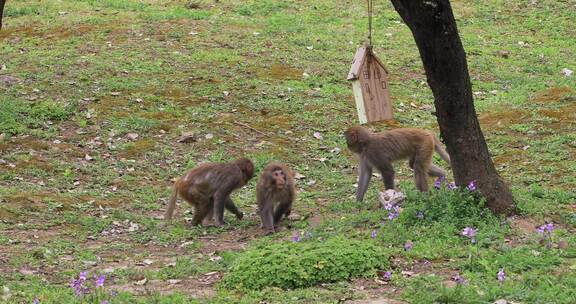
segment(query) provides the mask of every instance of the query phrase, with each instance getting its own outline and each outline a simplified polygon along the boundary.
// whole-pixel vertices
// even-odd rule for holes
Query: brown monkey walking
[[[210,163],[204,164],[193,169],[175,182],[173,192],[168,203],[165,215],[165,220],[171,220],[174,211],[177,198],[180,197],[189,203],[194,209],[192,225],[200,225],[205,218],[210,218],[215,215],[216,225],[220,226],[224,225],[223,215],[225,208],[235,214],[238,219],[242,219],[243,215],[238,209],[230,198],[230,194],[235,190],[243,186],[253,177],[254,169],[253,163],[248,158],[239,158],[233,162],[227,163]]]
[[[372,133],[366,128],[359,126],[354,126],[345,131],[345,135],[348,148],[353,152],[359,155],[360,160],[358,189],[356,196],[358,201],[362,201],[372,175],[373,167],[380,171],[386,189],[394,189],[394,169],[391,162],[403,159],[409,159],[409,165],[414,171],[415,182],[417,189],[424,192],[429,190],[427,176],[444,177],[447,172],[431,163],[434,150],[450,165],[450,158],[437,137],[431,132],[426,130],[411,128],[396,129],[379,133]]]
[[[290,214],[293,202],[295,198],[295,189],[293,176],[291,170],[284,164],[277,162],[272,162],[265,167],[256,188],[257,192],[257,202],[262,222],[262,226],[265,230],[266,234],[270,234],[275,232],[275,226],[279,223],[283,216],[287,216]],[[279,205],[274,209],[276,202]]]

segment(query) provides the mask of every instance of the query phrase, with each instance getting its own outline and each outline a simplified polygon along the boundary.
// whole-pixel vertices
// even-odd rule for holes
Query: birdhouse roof
[[[356,53],[352,62],[352,65],[347,77],[347,80],[355,80],[359,78],[360,71],[366,60],[365,60],[368,56],[372,56],[376,63],[384,69],[387,74],[389,72],[382,63],[367,47],[364,46],[357,49]]]

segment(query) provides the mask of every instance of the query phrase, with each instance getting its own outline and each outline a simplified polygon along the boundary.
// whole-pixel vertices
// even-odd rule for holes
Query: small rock
[[[299,221],[301,218],[302,217],[298,214],[293,212],[287,217],[290,221]]]
[[[130,225],[130,227],[128,229],[129,232],[133,232],[139,230],[139,225],[136,223],[131,222]]]
[[[144,279],[134,282],[135,285],[142,286],[146,284],[147,283],[147,279],[145,277]]]
[[[313,135],[316,139],[321,140],[323,139],[323,137],[320,132],[314,132]]]
[[[510,52],[510,51],[503,50],[500,50],[497,52],[498,56],[499,56],[503,58],[509,58]]]
[[[222,257],[220,256],[212,256],[214,257],[210,257],[210,261],[214,262],[222,260]]]
[[[86,161],[90,161],[93,160],[93,156],[92,158],[91,156],[87,154],[86,153],[84,158]]]
[[[113,96],[119,96],[122,94],[119,92],[111,92],[110,95]]]
[[[497,300],[494,302],[492,303],[495,304],[508,304],[508,301],[504,299],[501,299]]]
[[[197,141],[197,139],[194,133],[192,132],[186,132],[182,134],[182,135],[177,141],[177,142],[182,143],[192,143]]]
[[[138,134],[134,133],[130,133],[126,134],[126,137],[130,140],[136,140],[139,136]]]
[[[20,269],[19,272],[24,275],[32,275],[36,272],[35,271],[24,268],[22,269]]]
[[[563,75],[566,75],[564,76],[568,77],[572,76],[573,72],[572,70],[565,68],[564,67],[561,71]]]
[[[205,138],[207,139],[211,139],[215,136],[211,133],[209,133],[205,135]]]
[[[296,172],[294,176],[294,178],[298,179],[301,180],[299,179],[304,179],[306,176],[303,175],[297,172]]]
[[[175,279],[169,279],[168,282],[169,284],[174,285],[179,283],[183,280]]]
[[[19,82],[20,80],[21,79],[8,75],[0,75],[0,85],[7,86],[5,87],[11,86]]]

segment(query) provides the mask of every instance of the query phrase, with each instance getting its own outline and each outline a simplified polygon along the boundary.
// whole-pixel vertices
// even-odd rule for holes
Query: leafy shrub
[[[23,101],[12,99],[0,99],[0,133],[16,134],[25,132],[27,128],[32,127],[30,128],[41,126],[46,120],[59,121],[67,119],[70,115],[74,114],[75,106],[73,105],[66,106],[62,104],[50,101],[44,101],[32,106]]]
[[[324,242],[289,242],[270,244],[242,252],[233,262],[228,276],[226,276],[222,284],[226,288],[249,289],[255,290],[267,287],[293,288],[310,286],[322,282],[332,282],[346,280],[355,277],[374,274],[377,269],[389,268],[388,253],[370,241],[362,241],[340,238],[331,238]]]
[[[495,215],[488,209],[484,205],[485,202],[478,192],[465,189],[456,189],[452,190],[443,188],[439,190],[433,190],[428,194],[424,194],[416,191],[407,193],[408,198],[400,219],[403,224],[409,226],[434,223],[452,224],[459,229],[466,227],[476,227],[488,224],[492,225],[499,221],[499,217]],[[423,220],[419,220],[417,214],[422,211]]]
[[[32,107],[30,111],[30,115],[36,120],[41,121],[48,120],[61,121],[66,119],[72,114],[71,109],[67,109],[66,106],[62,105],[62,104],[49,101],[44,101]]]

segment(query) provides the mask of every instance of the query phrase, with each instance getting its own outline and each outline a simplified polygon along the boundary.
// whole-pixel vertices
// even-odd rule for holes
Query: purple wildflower
[[[497,273],[497,277],[500,282],[504,282],[506,278],[506,275],[504,271],[504,268],[500,268],[499,272]]]
[[[427,267],[431,265],[431,262],[428,260],[424,260],[423,265]]]
[[[444,177],[439,177],[435,180],[434,184],[434,188],[438,190],[440,189],[443,181],[444,181]]]
[[[291,240],[294,242],[299,242],[300,240],[300,233],[298,231],[294,231],[292,235]]]
[[[109,304],[109,301],[108,300],[104,300],[99,303],[101,304]]]
[[[371,233],[371,237],[372,239],[376,238],[377,234],[377,230],[373,230]]]
[[[448,184],[447,187],[449,190],[453,190],[457,188],[454,182],[452,182]]]
[[[77,296],[79,296],[83,293],[87,293],[88,289],[88,287],[84,287],[83,285],[86,280],[87,272],[81,272],[78,279],[72,281],[70,285],[71,288],[73,288]]]
[[[472,181],[468,184],[467,189],[470,191],[474,191],[478,188],[476,186],[476,181],[474,180]]]
[[[386,203],[384,206],[385,210],[389,210],[388,211],[392,210],[393,207],[394,206],[389,203]]]
[[[537,228],[537,231],[540,233],[545,233],[549,234],[554,231],[554,227],[553,223],[546,223]]]
[[[553,247],[552,246],[552,233],[554,229],[554,227],[553,223],[546,223],[537,228],[538,233],[543,234],[543,240],[547,241],[546,243],[546,247],[549,248]]]
[[[382,277],[384,280],[385,281],[390,281],[391,279],[392,273],[391,271],[388,271],[384,272],[384,273]]]
[[[462,232],[461,234],[471,239],[475,237],[477,230],[471,227],[465,227]]]
[[[471,243],[476,243],[475,237],[476,235],[477,230],[471,227],[465,227],[462,232],[461,234],[464,236],[465,236],[470,239]]]
[[[34,304],[39,304],[40,302],[38,298],[34,298],[33,303]]]
[[[458,272],[456,275],[452,277],[452,280],[456,282],[458,283],[456,284],[464,284],[466,281],[464,277],[460,276],[460,275]]]
[[[105,279],[106,279],[106,276],[104,275],[102,275],[98,277],[95,274],[94,277],[96,279],[96,283],[95,284],[96,288],[101,287],[103,287]]]
[[[405,251],[409,251],[412,250],[413,246],[413,245],[412,241],[407,241],[404,245],[404,249]]]
[[[424,219],[424,213],[423,211],[419,211],[416,213],[416,217],[419,219]]]
[[[387,208],[387,210],[389,210],[388,217],[387,215],[388,220],[393,221],[393,219],[398,218],[399,216],[399,207],[397,206],[393,206],[391,204],[389,209],[388,209],[386,205],[385,208]]]

